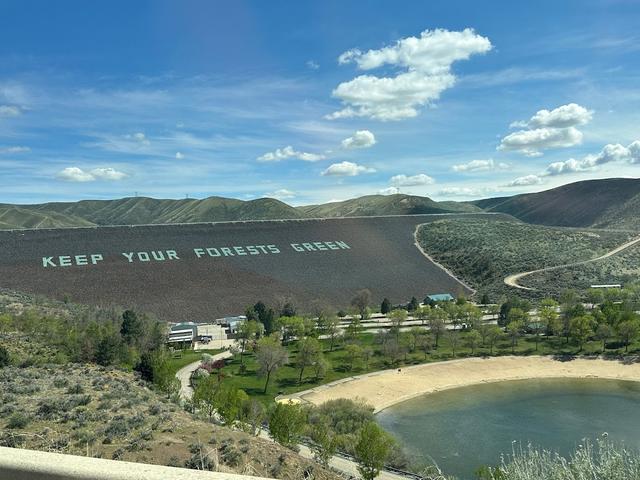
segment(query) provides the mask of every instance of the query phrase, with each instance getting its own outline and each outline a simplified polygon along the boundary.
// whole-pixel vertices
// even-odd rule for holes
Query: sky
[[[539,191],[580,180],[613,177],[640,177],[640,4],[639,0],[402,2],[384,1],[219,1],[209,0],[110,2],[5,0],[0,3],[0,203],[32,203],[141,196],[168,198],[223,196],[247,200],[269,196],[297,205],[337,201],[364,195],[404,193],[458,201]]]

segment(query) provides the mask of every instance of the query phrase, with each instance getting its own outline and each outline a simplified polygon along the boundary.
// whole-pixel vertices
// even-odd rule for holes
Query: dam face
[[[101,227],[72,229],[0,231],[0,288],[102,306],[118,306],[150,312],[167,321],[202,321],[244,312],[245,308],[261,300],[268,304],[287,298],[301,308],[315,302],[334,308],[345,307],[358,289],[369,288],[377,305],[386,296],[393,302],[407,302],[413,295],[420,299],[430,293],[470,294],[467,289],[426,258],[415,246],[414,232],[417,226],[447,217],[447,215],[418,215],[412,216],[241,222],[203,224]]]

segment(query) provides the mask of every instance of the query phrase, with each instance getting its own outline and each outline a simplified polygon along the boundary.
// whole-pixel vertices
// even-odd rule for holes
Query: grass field
[[[214,355],[221,352],[221,349],[208,349],[206,350],[200,350],[196,351],[192,350],[179,350],[175,352],[168,362],[170,370],[174,374],[182,368],[194,362],[201,360],[203,354],[207,354]]]
[[[306,368],[302,383],[298,382],[300,370],[294,366],[297,349],[295,343],[288,345],[289,364],[281,368],[271,381],[266,393],[263,393],[265,380],[257,375],[258,367],[254,354],[245,354],[244,359],[246,370],[242,373],[239,355],[228,361],[224,370],[225,380],[243,390],[248,394],[266,403],[270,402],[278,395],[292,393],[308,389],[337,380],[351,376],[400,366],[434,362],[453,359],[452,351],[446,338],[441,338],[439,348],[426,355],[421,352],[407,353],[406,358],[396,364],[389,363],[378,349],[374,334],[363,334],[360,338],[359,344],[364,347],[369,346],[375,351],[367,366],[358,361],[351,371],[348,367],[350,358],[342,345],[330,353],[327,341],[322,340],[325,358],[332,364],[322,379],[316,379],[311,368]],[[602,346],[601,342],[593,341],[586,343],[580,353],[578,345],[571,342],[567,344],[564,338],[556,337],[540,337],[537,352],[535,344],[535,336],[520,337],[514,350],[516,355],[587,355],[600,354]],[[494,344],[493,355],[512,355],[511,342],[507,337]],[[469,332],[459,332],[462,340],[456,350],[456,359],[472,356],[471,350],[465,343]],[[605,355],[610,356],[618,356],[624,354],[624,346],[609,341]],[[479,356],[491,355],[489,346],[476,349],[474,355]],[[629,354],[640,352],[640,341],[629,346]]]
[[[418,234],[420,245],[439,262],[477,289],[480,295],[487,293],[492,301],[497,301],[502,295],[515,293],[508,287],[502,281],[510,274],[589,259],[603,254],[628,240],[634,235],[629,232],[551,227],[504,221],[491,221],[469,218],[441,220],[422,227]],[[534,292],[533,296],[558,295],[562,289],[578,287],[570,278],[560,281],[552,274],[547,276],[544,291]]]

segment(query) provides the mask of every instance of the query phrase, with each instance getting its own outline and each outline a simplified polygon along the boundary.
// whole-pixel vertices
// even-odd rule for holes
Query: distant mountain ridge
[[[555,226],[630,229],[640,230],[640,179],[618,178],[580,181],[537,193],[523,194],[510,197],[492,198],[471,202],[485,211],[509,214],[527,223]]]
[[[429,198],[404,194],[364,196],[340,202],[294,207],[276,199],[264,198],[249,201],[220,197],[175,200],[132,197],[113,200],[87,200],[76,202],[59,202],[34,205],[16,205],[0,204],[0,229],[83,227],[101,225],[163,224],[230,221],[316,218],[392,215],[491,212],[505,213],[527,223],[558,226],[630,229],[640,231],[640,179],[614,178],[577,182],[541,192],[466,202],[438,202]]]

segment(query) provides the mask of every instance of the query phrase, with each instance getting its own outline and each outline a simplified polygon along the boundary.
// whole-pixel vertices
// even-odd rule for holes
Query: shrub
[[[12,429],[22,429],[26,427],[30,422],[30,418],[24,414],[19,412],[13,414],[9,419],[7,424],[7,428]]]
[[[10,362],[10,358],[8,350],[4,347],[0,345],[0,368],[2,368],[8,366]]]

